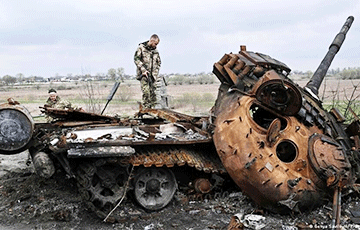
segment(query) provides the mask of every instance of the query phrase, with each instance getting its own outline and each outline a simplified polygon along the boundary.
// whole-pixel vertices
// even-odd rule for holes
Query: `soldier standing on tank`
[[[162,103],[161,90],[164,85],[164,79],[161,77],[159,77],[159,70],[161,65],[161,61],[159,53],[156,48],[160,41],[158,35],[153,34],[148,41],[139,44],[134,56],[134,61],[137,67],[137,74],[136,79],[140,81],[141,85],[143,105],[148,108],[161,108],[166,106]]]

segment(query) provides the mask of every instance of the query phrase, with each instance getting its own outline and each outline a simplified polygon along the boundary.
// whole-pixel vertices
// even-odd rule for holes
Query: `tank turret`
[[[286,65],[264,54],[248,51],[242,46],[238,54],[226,54],[214,66],[214,72],[221,82],[218,97],[213,110],[214,124],[214,132],[213,139],[218,154],[225,168],[235,183],[259,205],[274,211],[299,211],[320,203],[322,195],[331,193],[335,187],[342,187],[353,183],[353,173],[349,158],[352,154],[350,137],[345,134],[340,123],[318,103],[317,96],[318,90],[334,56],[338,51],[354,18],[350,16],[330,46],[329,51],[307,86],[310,91],[302,89],[288,77],[290,70]]]

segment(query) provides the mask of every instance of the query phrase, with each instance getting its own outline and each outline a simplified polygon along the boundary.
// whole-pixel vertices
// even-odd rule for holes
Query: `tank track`
[[[92,159],[85,162],[80,163],[76,171],[76,175],[78,190],[88,209],[96,213],[99,218],[104,219],[107,215],[116,205],[127,190],[126,183],[130,178],[132,180],[137,176],[130,173],[132,167],[139,168],[143,167],[147,168],[151,166],[172,168],[176,166],[180,167],[185,166],[193,167],[198,171],[208,174],[226,174],[225,169],[215,151],[203,146],[183,146],[179,147],[175,146],[142,146],[136,148],[136,153],[129,157]],[[109,218],[108,221],[113,222],[121,222],[123,218],[117,216]]]

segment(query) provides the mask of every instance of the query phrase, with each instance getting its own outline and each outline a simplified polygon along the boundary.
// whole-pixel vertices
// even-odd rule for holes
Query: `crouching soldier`
[[[61,99],[60,96],[57,95],[57,91],[55,89],[51,89],[48,91],[49,95],[49,96],[44,106],[46,108],[65,109],[70,109],[79,111],[83,112],[85,111],[81,108],[77,108],[77,107],[72,105],[69,101]],[[45,116],[45,117],[48,122],[50,122],[54,119],[48,115]]]
[[[57,95],[57,91],[55,89],[51,89],[47,92],[49,93],[49,97],[46,102],[44,106],[44,107],[49,108],[67,109],[72,109],[72,107],[71,103],[65,100],[63,100]]]

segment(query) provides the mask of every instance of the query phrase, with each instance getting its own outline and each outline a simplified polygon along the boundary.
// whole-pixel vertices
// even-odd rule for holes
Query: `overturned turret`
[[[217,152],[229,174],[237,185],[259,205],[275,211],[291,210],[295,211],[310,208],[319,203],[323,194],[331,192],[335,187],[342,187],[351,185],[355,179],[350,161],[359,154],[350,140],[351,135],[345,134],[342,121],[338,121],[335,115],[324,110],[317,98],[317,91],[334,56],[339,49],[352,22],[354,17],[349,17],[340,32],[336,37],[318,70],[307,85],[312,91],[305,90],[293,83],[288,77],[290,70],[286,65],[266,55],[247,51],[243,45],[237,54],[225,54],[221,60],[214,64],[214,72],[221,82],[219,93],[213,112],[215,128],[213,137]]]

